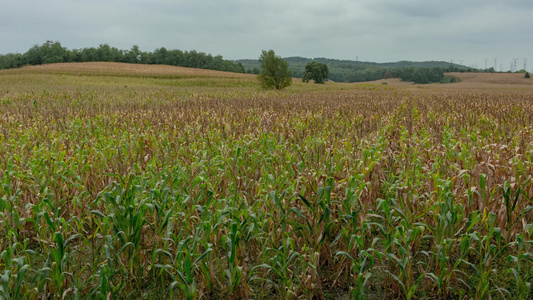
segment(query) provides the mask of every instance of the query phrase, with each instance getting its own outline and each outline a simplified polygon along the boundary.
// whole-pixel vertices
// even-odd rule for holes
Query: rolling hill
[[[460,70],[470,70],[465,66],[442,61],[429,61],[419,62],[405,61],[381,63],[323,58],[315,58],[313,59],[301,57],[289,57],[285,58],[292,72],[294,77],[301,78],[305,70],[305,65],[310,62],[314,61],[328,65],[329,73],[329,79],[338,82],[357,82],[370,81],[382,79],[385,72],[389,69],[408,68],[408,67],[421,68],[434,68],[449,69],[450,67]],[[246,59],[233,61],[243,65],[246,72],[257,74],[260,68],[260,64],[258,60]]]

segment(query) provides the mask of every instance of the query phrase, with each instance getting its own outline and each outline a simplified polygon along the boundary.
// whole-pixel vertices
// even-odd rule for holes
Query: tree
[[[25,57],[30,65],[36,65],[54,63],[59,63],[64,62],[64,57],[67,53],[66,49],[62,47],[59,42],[48,41],[40,46],[39,45],[35,45],[24,54]]]
[[[125,58],[126,62],[131,63],[139,63],[140,61],[141,55],[141,51],[140,51],[138,46],[137,45],[133,45],[135,46],[132,46],[131,50],[126,53]]]
[[[527,72],[526,72],[524,77],[526,78],[530,78],[530,74]]]
[[[66,53],[66,48],[62,47],[60,43],[58,42],[47,41],[47,42],[43,44],[40,48],[42,55],[42,63],[44,64],[55,63],[60,63],[64,62],[64,57]]]
[[[10,53],[5,55],[0,55],[0,70],[3,69],[16,68],[24,66],[26,64],[26,60],[22,54],[17,53],[17,54]]]
[[[110,62],[113,61],[112,53],[111,51],[111,47],[107,44],[100,44],[98,49],[97,50],[97,57],[98,61],[106,61]]]
[[[261,64],[261,71],[258,77],[261,83],[264,88],[271,88],[273,87],[279,90],[292,84],[292,74],[288,67],[287,62],[280,57],[275,55],[274,51],[272,50],[267,51],[263,50],[259,60]]]
[[[96,48],[92,47],[90,48],[84,48],[81,50],[80,57],[81,55],[80,61],[85,62],[90,62],[97,61],[98,59],[98,52]]]
[[[329,72],[328,69],[327,65],[323,63],[313,62],[309,62],[305,67],[305,71],[303,75],[303,82],[309,82],[309,80],[314,80],[315,83],[320,83],[322,84],[326,82],[324,82],[328,77]]]
[[[169,64],[169,51],[164,47],[160,48],[155,50],[154,51],[151,56],[151,62],[154,64]]]

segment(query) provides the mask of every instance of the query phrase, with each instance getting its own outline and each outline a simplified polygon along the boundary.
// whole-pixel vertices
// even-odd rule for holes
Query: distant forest
[[[37,65],[53,63],[74,62],[116,62],[150,64],[160,64],[187,67],[242,73],[245,71],[243,65],[229,60],[224,60],[222,56],[214,56],[200,52],[194,51],[168,50],[163,47],[151,52],[141,51],[138,46],[134,46],[129,50],[120,50],[107,44],[102,44],[96,48],[92,47],[88,48],[69,50],[61,46],[60,42],[48,41],[41,45],[36,45],[23,54],[16,53],[12,53],[4,55],[0,55],[0,69],[18,68],[27,65]]]
[[[0,55],[0,69],[16,68],[28,65],[35,65],[66,62],[116,62],[150,64],[159,64],[224,71],[240,73],[260,74],[260,64],[258,60],[241,60],[233,61],[224,59],[219,55],[215,56],[195,51],[168,50],[164,47],[156,49],[152,52],[141,51],[138,46],[134,46],[129,50],[121,50],[103,43],[96,47],[68,50],[58,42],[47,41],[41,45],[35,45],[23,54],[15,53]],[[416,62],[404,61],[392,63],[380,63],[320,58],[311,59],[300,57],[285,58],[294,77],[302,79],[306,64],[313,61],[327,64],[329,71],[328,79],[337,82],[357,82],[372,81],[387,78],[400,78],[405,81],[409,81],[422,84],[436,82],[447,82],[455,80],[443,74],[447,72],[494,72],[493,68],[482,70],[473,69],[460,65],[439,61]]]
[[[400,78],[404,81],[408,81],[423,84],[437,82],[453,82],[453,78],[443,75],[447,72],[494,72],[494,69],[482,70],[474,69],[464,66],[441,61],[430,61],[420,62],[402,61],[390,63],[381,63],[321,58],[310,59],[301,57],[291,57],[285,58],[294,77],[301,78],[305,70],[305,64],[313,61],[326,64],[329,71],[328,79],[337,82],[360,82],[371,81],[390,78]],[[258,74],[260,70],[260,66],[258,60],[238,60],[244,67],[247,73]]]

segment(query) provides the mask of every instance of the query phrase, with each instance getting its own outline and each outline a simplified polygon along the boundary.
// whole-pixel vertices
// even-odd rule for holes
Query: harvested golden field
[[[313,298],[484,299],[492,298],[529,299],[533,278],[533,89],[508,87],[498,89],[474,88],[472,83],[463,89],[448,89],[449,85],[406,86],[337,84],[314,85],[297,82],[283,91],[261,90],[254,76],[195,76],[195,70],[144,68],[102,64],[102,68],[78,71],[78,66],[50,65],[47,72],[31,68],[0,72],[0,294],[2,298],[193,299],[309,299]]]
[[[524,78],[524,73],[448,73],[458,77],[463,81],[457,85],[459,86],[478,87],[494,86],[497,87],[524,87],[533,88],[533,81],[529,78]]]
[[[524,77],[524,73],[457,73],[447,73],[445,74],[455,76],[461,79],[461,82],[450,84],[443,84],[437,83],[426,85],[417,85],[423,87],[432,87],[454,89],[485,89],[489,88],[496,89],[533,89],[533,80]],[[378,84],[394,86],[400,86],[404,87],[409,86],[414,86],[413,82],[408,82],[402,81],[398,78],[387,78],[365,83],[357,83],[360,84]]]
[[[365,82],[357,83],[355,84],[363,84],[361,85],[370,84],[379,84],[383,85],[400,86],[410,86],[415,85],[411,82],[403,81],[401,79],[397,78],[388,78],[386,79],[382,79],[374,81],[369,82]]]
[[[63,63],[29,66],[17,69],[6,70],[2,71],[3,73],[14,74],[21,73],[28,74],[28,73],[82,75],[119,75],[133,77],[167,77],[174,78],[201,77],[218,78],[222,77],[227,78],[254,78],[254,75],[209,70],[188,68],[165,65],[148,65],[108,62],[84,62],[82,63]]]

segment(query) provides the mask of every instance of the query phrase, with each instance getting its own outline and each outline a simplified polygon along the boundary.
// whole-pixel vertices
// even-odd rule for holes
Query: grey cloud
[[[500,56],[502,61],[512,57],[527,57],[533,45],[532,32],[529,28],[530,16],[533,11],[533,1],[523,0],[498,1],[494,0],[451,0],[445,1],[423,0],[358,0],[293,0],[252,1],[246,0],[157,0],[151,1],[101,0],[93,1],[53,0],[47,1],[22,0],[6,2],[0,12],[0,53],[25,51],[35,43],[42,43],[48,39],[57,40],[69,48],[90,47],[104,42],[122,49],[128,49],[135,44],[148,51],[161,47],[203,51],[231,59],[246,58],[257,58],[262,49],[273,49],[282,56],[330,57],[344,59],[358,59],[379,61],[410,60],[462,60],[473,63],[482,61],[484,57]]]

